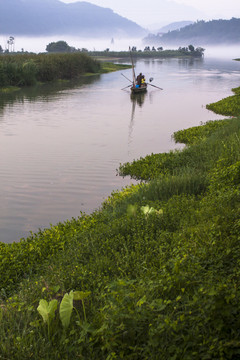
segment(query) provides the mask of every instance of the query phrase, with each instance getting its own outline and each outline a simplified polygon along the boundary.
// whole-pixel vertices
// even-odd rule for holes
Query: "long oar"
[[[163,90],[163,89],[152,84],[148,83],[147,84],[151,86],[152,86],[161,90]]]
[[[125,76],[125,75],[121,73],[121,75],[125,77],[126,79],[132,83],[132,80],[131,80]]]
[[[123,90],[132,86],[133,85],[129,85],[125,87],[120,90]]]

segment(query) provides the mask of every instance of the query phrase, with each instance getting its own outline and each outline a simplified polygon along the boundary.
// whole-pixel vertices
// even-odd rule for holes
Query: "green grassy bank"
[[[45,359],[102,359],[107,360],[118,359],[145,360],[240,359],[240,206],[240,116],[222,121],[209,122],[204,125],[177,132],[173,135],[176,141],[187,144],[183,150],[149,156],[120,166],[119,174],[128,175],[143,181],[139,184],[114,193],[94,214],[61,223],[14,244],[1,244],[0,263],[1,298],[0,311],[0,359]]]
[[[89,74],[96,74],[119,70],[130,66],[107,63],[102,63],[83,53],[77,53],[67,54],[61,53],[63,54],[20,54],[16,55],[12,54],[0,56],[0,90],[5,91],[6,87],[20,87],[34,85],[38,83],[42,83],[59,80],[68,80],[75,79],[82,75]]]

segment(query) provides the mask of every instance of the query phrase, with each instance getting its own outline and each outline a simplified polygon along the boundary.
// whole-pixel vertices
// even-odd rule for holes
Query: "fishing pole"
[[[163,90],[163,89],[152,84],[148,83],[147,84],[151,86],[152,86],[161,90]]]
[[[120,90],[123,90],[132,86],[133,85],[129,85],[125,87]]]
[[[131,80],[125,76],[125,75],[121,73],[121,75],[125,77],[126,79],[132,83],[132,80]]]

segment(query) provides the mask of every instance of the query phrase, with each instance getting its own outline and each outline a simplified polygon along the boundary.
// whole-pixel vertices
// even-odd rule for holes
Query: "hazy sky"
[[[204,20],[219,19],[229,19],[233,17],[240,18],[240,0],[85,0],[88,2],[99,6],[111,8],[116,13],[136,22],[140,25],[145,27],[154,24],[160,24],[164,25],[174,21],[186,20],[190,20],[194,21],[204,19]],[[75,2],[80,0],[60,0],[66,3]]]

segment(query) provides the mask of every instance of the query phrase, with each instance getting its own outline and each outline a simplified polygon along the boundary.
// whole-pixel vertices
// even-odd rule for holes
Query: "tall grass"
[[[25,55],[27,54],[17,55],[5,55],[0,57],[0,87],[9,86],[19,86],[34,85],[37,81],[44,82],[62,79],[71,79],[76,78],[80,75],[86,73],[96,73],[100,71],[101,64],[86,54],[74,53],[72,54],[33,54]]]

